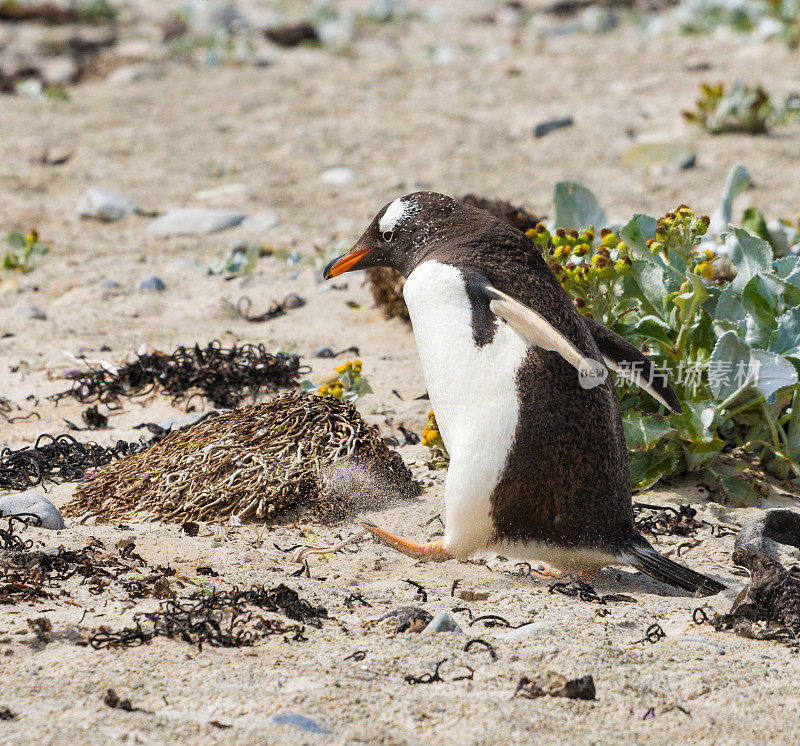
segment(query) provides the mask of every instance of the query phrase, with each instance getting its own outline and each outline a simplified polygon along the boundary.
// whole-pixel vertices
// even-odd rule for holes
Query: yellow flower
[[[706,249],[705,252],[706,259],[709,261],[713,261],[715,259],[715,255],[713,251],[710,249]]]
[[[318,394],[319,396],[323,396],[323,397],[328,395],[330,390],[329,386],[325,384],[323,384],[319,389]]]
[[[570,256],[570,248],[567,246],[559,246],[555,248],[554,253],[555,258],[559,260],[564,260]]]
[[[706,279],[713,279],[713,264],[709,262],[705,261],[696,266],[696,270],[700,275]]]
[[[335,369],[337,373],[342,374],[346,372],[350,364],[349,362],[339,366]]]

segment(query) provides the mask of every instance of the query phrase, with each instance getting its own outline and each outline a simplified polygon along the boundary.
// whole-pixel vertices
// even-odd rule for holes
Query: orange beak
[[[352,250],[338,257],[330,262],[325,268],[323,272],[323,278],[327,280],[356,268],[360,262],[372,249],[368,248],[359,250]]]

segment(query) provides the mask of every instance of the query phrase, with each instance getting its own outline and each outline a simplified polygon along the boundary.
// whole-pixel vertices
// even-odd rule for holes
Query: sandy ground
[[[789,92],[800,76],[800,56],[777,43],[758,45],[707,37],[646,40],[629,24],[603,36],[575,34],[542,40],[525,31],[475,20],[489,3],[451,3],[437,23],[418,20],[372,27],[340,55],[325,49],[282,50],[269,67],[202,67],[159,61],[160,78],[122,86],[94,80],[72,90],[70,102],[0,96],[0,233],[36,226],[52,250],[30,275],[0,274],[0,394],[39,418],[0,424],[0,445],[29,445],[40,432],[65,432],[65,420],[80,422],[81,405],[53,405],[46,397],[64,388],[65,352],[121,362],[143,343],[168,352],[181,344],[245,341],[300,353],[315,377],[330,372],[332,362],[314,357],[316,349],[358,347],[375,393],[359,401],[359,409],[388,436],[399,423],[421,433],[427,408],[412,335],[400,321],[383,321],[358,275],[325,287],[310,262],[295,269],[274,258],[261,259],[254,273],[231,281],[205,275],[190,264],[224,254],[233,240],[254,239],[307,256],[354,240],[385,201],[418,188],[507,198],[548,214],[555,182],[575,177],[593,188],[612,217],[661,213],[682,201],[710,213],[730,165],[742,161],[757,184],[743,201],[787,218],[797,212],[797,127],[769,137],[709,136],[685,125],[679,112],[691,104],[701,80],[765,80],[777,95]],[[74,605],[58,602],[0,607],[0,702],[19,715],[0,724],[3,743],[466,743],[797,743],[797,652],[778,643],[750,641],[692,625],[691,613],[700,601],[674,593],[625,569],[606,569],[595,584],[598,591],[630,593],[637,602],[599,606],[548,592],[548,582],[519,576],[510,560],[422,565],[365,540],[352,552],[311,560],[311,578],[287,577],[295,568],[278,547],[333,541],[353,529],[305,524],[272,527],[262,536],[249,525],[216,542],[212,526],[190,539],[173,526],[72,526],[59,533],[30,531],[47,546],[81,546],[93,535],[113,546],[120,537],[135,536],[137,550],[152,564],[168,564],[198,585],[197,565],[213,566],[220,586],[287,582],[333,617],[303,643],[273,638],[250,649],[194,649],[182,642],[163,640],[132,650],[93,651],[68,639],[102,624],[121,627],[136,609],[112,591],[98,597],[72,586]],[[145,211],[197,204],[196,191],[233,182],[249,184],[254,196],[238,205],[251,215],[269,208],[281,223],[257,237],[237,229],[201,238],[159,239],[144,233],[149,218],[136,216],[111,224],[80,220],[76,212],[77,197],[91,184],[130,193]],[[401,635],[365,623],[409,602],[435,612],[468,606],[473,614],[499,613],[514,624],[543,620],[554,632],[512,641],[453,611],[467,634]],[[428,521],[442,511],[443,474],[426,472],[422,445],[399,448],[428,486],[422,497],[372,516],[387,528],[421,540],[436,533]],[[697,166],[678,175],[656,176],[624,168],[620,156],[634,141],[684,139],[697,147]],[[512,699],[518,680],[544,670],[595,677],[597,701]],[[701,543],[681,553],[687,563],[732,583],[732,592],[709,600],[723,611],[744,579],[731,573],[732,536],[713,538],[704,530]],[[111,415],[111,429],[75,435],[107,444],[142,434],[132,426],[182,413],[158,396]],[[738,525],[756,512],[707,504],[703,489],[689,481],[645,495],[646,501],[691,502],[711,521]],[[266,324],[250,324],[235,317],[224,303],[247,295],[259,309],[293,291],[308,304]],[[314,735],[269,719],[280,712],[301,713],[329,729],[329,735]],[[357,181],[337,189],[320,181],[322,171],[338,164],[355,169]],[[562,115],[574,115],[575,126],[536,140],[531,125]],[[111,710],[101,702],[108,686],[148,713]],[[45,615],[53,622],[53,641],[39,644],[25,620]],[[425,45],[454,45],[459,50],[451,64],[432,64]],[[442,682],[412,686],[403,677],[428,672],[443,658]],[[10,310],[22,301],[45,309],[47,321],[24,320]],[[460,650],[471,636],[491,641],[499,656]],[[138,292],[137,280],[156,274],[168,288],[160,294]],[[41,165],[40,156],[47,147],[71,154],[63,166]],[[655,621],[668,635],[656,645],[638,642]],[[48,493],[61,506],[72,490],[67,484]],[[345,605],[347,595],[360,591],[371,606]],[[422,604],[406,578],[424,585],[429,597]],[[474,667],[474,679],[453,681],[466,666]],[[485,600],[463,600],[460,590],[486,595]],[[355,650],[367,651],[363,661],[345,660]],[[103,278],[119,282],[118,290],[101,287]]]

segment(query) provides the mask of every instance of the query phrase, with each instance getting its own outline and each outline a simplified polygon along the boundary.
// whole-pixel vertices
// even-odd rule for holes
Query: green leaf
[[[771,334],[777,327],[776,317],[778,313],[777,306],[777,296],[767,277],[760,272],[748,281],[742,293],[742,303],[748,312],[746,341],[753,346],[763,348],[767,346]]]
[[[795,307],[776,318],[777,329],[771,334],[769,341],[768,350],[777,354],[784,355],[788,354],[798,356],[800,356],[800,307]]]
[[[760,272],[768,272],[772,265],[773,258],[771,246],[765,241],[752,235],[743,229],[735,228],[727,239],[730,259],[737,271],[737,275],[731,283],[734,287],[741,290],[753,276]]]
[[[773,266],[776,273],[780,278],[785,279],[789,277],[795,270],[800,270],[800,257],[796,256],[785,256],[774,261]]]
[[[664,477],[674,474],[680,463],[680,455],[676,445],[670,444],[663,447],[660,446],[651,451],[634,451],[629,453],[630,472],[632,488],[642,490],[647,489]]]
[[[628,276],[636,289],[638,297],[650,304],[654,312],[663,318],[665,316],[666,300],[664,270],[653,262],[642,259],[633,261],[631,272]]]
[[[737,380],[737,373],[749,366],[750,356],[750,347],[738,337],[735,332],[729,331],[722,335],[718,340],[711,355],[708,368],[709,386],[714,397],[720,400],[726,399],[741,387],[741,374]]]
[[[745,210],[741,223],[743,228],[752,234],[768,242],[774,250],[771,236],[769,231],[763,214],[754,207],[751,206]]]
[[[560,182],[556,184],[554,195],[555,211],[555,227],[562,227],[568,230],[573,229],[582,229],[593,225],[598,230],[608,225],[606,215],[592,192],[581,184],[574,182]]]
[[[26,242],[25,237],[22,233],[18,232],[10,232],[7,237],[7,241],[10,246],[15,249],[20,249],[24,248]]]
[[[620,331],[626,339],[634,335],[643,337],[647,340],[655,340],[666,348],[671,350],[674,344],[673,337],[677,336],[670,326],[658,317],[651,315],[642,317],[636,324],[624,325],[619,325],[622,327]]]
[[[628,246],[632,259],[645,258],[652,260],[652,255],[650,251],[647,247],[647,241],[654,238],[657,222],[655,218],[640,214],[635,214],[619,232],[620,239]]]
[[[687,280],[682,286],[680,291],[673,301],[680,310],[680,319],[682,324],[693,317],[699,307],[708,299],[709,295],[701,277],[691,273],[686,274]]]
[[[740,478],[735,476],[725,476],[720,479],[719,485],[728,500],[730,500],[734,507],[747,507],[755,505],[758,501],[758,497],[752,485]]]
[[[753,388],[763,395],[768,401],[772,400],[779,389],[798,384],[798,373],[794,366],[787,360],[769,351],[757,349],[751,351],[751,363],[750,372],[753,378]]]
[[[648,450],[652,448],[664,437],[675,432],[666,418],[660,419],[656,416],[648,416],[637,413],[626,413],[623,419],[623,425],[627,447],[632,450]]]
[[[729,173],[721,197],[720,207],[712,214],[710,228],[713,233],[719,234],[726,230],[732,218],[733,201],[753,182],[748,172],[741,164],[737,164]]]
[[[702,468],[713,461],[725,445],[723,440],[716,435],[716,427],[719,421],[716,404],[710,400],[696,402],[686,401],[682,403],[683,410],[682,414],[673,414],[670,419],[677,431],[677,435],[681,440],[687,468],[692,471]]]
[[[730,322],[742,321],[746,318],[747,312],[742,302],[741,295],[741,291],[734,287],[731,282],[721,293],[717,304],[714,318],[718,321],[732,321]]]

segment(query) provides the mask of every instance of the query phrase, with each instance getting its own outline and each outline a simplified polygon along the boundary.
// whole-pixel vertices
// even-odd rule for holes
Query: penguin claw
[[[430,541],[423,544],[408,540],[390,533],[369,522],[364,521],[360,524],[375,536],[377,540],[408,556],[425,561],[443,561],[451,558],[450,554],[444,549],[443,540]]]

